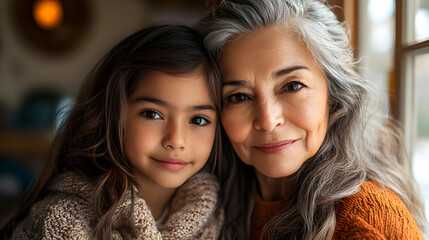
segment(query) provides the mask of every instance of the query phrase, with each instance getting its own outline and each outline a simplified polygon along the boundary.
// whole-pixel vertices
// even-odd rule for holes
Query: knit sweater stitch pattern
[[[179,188],[171,201],[170,210],[167,220],[157,229],[155,221],[145,201],[140,197],[134,195],[134,208],[131,212],[132,198],[130,190],[125,200],[115,212],[112,239],[217,239],[223,222],[224,214],[222,210],[218,208],[218,199],[219,185],[214,175],[207,173],[198,173],[192,177]],[[57,177],[48,195],[33,205],[28,216],[21,221],[13,233],[13,239],[92,239],[93,224],[95,215],[89,200],[95,188],[86,177],[73,172],[67,172]],[[137,231],[137,236],[132,236],[128,233],[130,218]]]
[[[385,240],[390,239],[423,240],[422,234],[415,220],[402,201],[392,190],[383,187],[375,181],[367,181],[362,184],[361,190],[357,193],[341,200],[337,208],[336,215],[337,221],[333,240],[360,239],[370,239]]]
[[[336,208],[336,223],[333,240],[385,240],[389,239],[402,240],[424,240],[421,232],[413,217],[403,202],[392,190],[383,187],[375,181],[366,181],[361,185],[361,189],[355,194],[341,199]],[[271,202],[262,200],[256,195],[254,210],[252,216],[251,239],[261,239],[261,235],[263,228],[267,222],[280,213],[282,208],[282,201],[275,201]]]

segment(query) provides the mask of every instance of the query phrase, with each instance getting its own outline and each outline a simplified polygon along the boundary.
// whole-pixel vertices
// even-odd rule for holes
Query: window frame
[[[407,20],[409,12],[406,5],[407,1],[403,0],[396,0],[395,5],[396,9],[395,30],[394,76],[389,83],[390,97],[390,103],[391,115],[402,123],[404,134],[406,147],[411,160],[412,154],[412,149],[414,145],[414,141],[416,134],[414,126],[417,124],[416,115],[416,108],[414,96],[414,90],[415,84],[412,70],[414,66],[413,57],[424,52],[429,52],[429,40],[408,44],[407,34],[411,32],[405,32],[408,23]]]
[[[396,18],[395,27],[396,31],[395,36],[395,58],[394,62],[395,70],[395,74],[394,81],[390,84],[390,88],[392,95],[390,105],[392,114],[396,119],[400,120],[404,120],[405,107],[408,103],[405,95],[407,94],[405,87],[407,83],[406,80],[411,78],[406,78],[406,70],[408,66],[406,67],[407,57],[425,50],[425,49],[429,50],[429,39],[421,42],[410,44],[407,43],[406,34],[404,34],[405,25],[407,24],[406,13],[406,9],[407,10],[404,6],[405,0],[395,0],[396,10]]]

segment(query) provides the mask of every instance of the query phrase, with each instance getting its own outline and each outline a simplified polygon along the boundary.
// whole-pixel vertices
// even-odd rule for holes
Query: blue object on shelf
[[[9,159],[0,158],[0,194],[3,196],[10,196],[12,197],[17,196],[24,192],[31,184],[35,175],[34,171],[29,168],[19,164]]]
[[[54,90],[41,89],[37,90],[34,90],[27,94],[23,101],[22,105],[15,116],[12,123],[12,128],[18,129],[37,130],[44,130],[53,127],[59,103],[63,97],[62,94]]]

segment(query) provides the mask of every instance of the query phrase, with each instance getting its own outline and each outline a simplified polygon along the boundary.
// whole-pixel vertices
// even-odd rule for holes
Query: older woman
[[[318,0],[232,0],[220,2],[207,17],[200,22],[198,28],[204,36],[206,46],[217,60],[222,74],[223,108],[221,118],[223,126],[229,140],[224,151],[228,153],[224,162],[218,169],[224,191],[226,217],[222,235],[226,239],[318,239],[421,239],[427,224],[423,210],[403,147],[403,143],[397,127],[389,120],[386,108],[381,101],[375,88],[369,81],[359,75],[344,27],[336,18],[328,6]]]

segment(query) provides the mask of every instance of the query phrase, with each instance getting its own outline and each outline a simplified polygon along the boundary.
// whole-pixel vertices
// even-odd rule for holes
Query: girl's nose
[[[171,122],[169,125],[165,135],[162,141],[162,144],[164,148],[172,150],[184,150],[186,147],[186,130],[184,126],[183,126],[178,122]]]
[[[254,127],[256,130],[269,132],[273,131],[277,128],[283,126],[284,122],[284,119],[282,105],[277,101],[261,101],[257,103],[256,116],[254,123]]]

